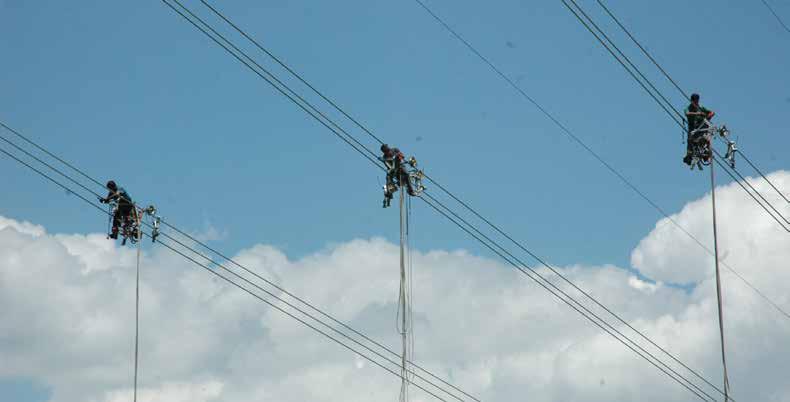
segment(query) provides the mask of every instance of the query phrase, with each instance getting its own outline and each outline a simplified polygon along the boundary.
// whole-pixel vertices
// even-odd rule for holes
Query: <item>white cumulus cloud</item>
[[[690,401],[694,396],[516,271],[498,261],[458,251],[413,252],[414,272],[416,362],[485,401]],[[138,399],[143,402],[350,401],[391,401],[399,393],[399,379],[200,268],[162,248],[145,246],[143,256],[141,278],[140,385]],[[134,341],[134,305],[135,249],[119,247],[97,234],[81,235],[48,234],[42,226],[0,217],[0,377],[30,378],[52,388],[52,402],[116,402],[130,400]],[[660,221],[632,252],[632,264],[642,277],[621,267],[578,265],[562,268],[562,273],[621,315],[634,326],[718,385],[721,377],[715,285],[712,259],[672,225]],[[394,327],[398,289],[398,246],[381,239],[351,240],[297,260],[266,244],[240,251],[233,259],[397,351],[400,340]],[[728,361],[735,399],[743,401],[790,401],[790,322],[730,273],[723,276]],[[790,284],[790,235],[779,230],[733,185],[718,188],[721,247],[727,254],[726,262],[787,310],[790,306],[787,289]],[[706,244],[711,242],[709,197],[691,202],[673,218]],[[541,271],[601,317],[610,317],[542,267]],[[782,188],[790,188],[790,173],[776,172],[770,178]],[[256,277],[229,265],[243,278],[265,285]],[[414,402],[433,399],[415,388]],[[653,353],[658,351],[643,340],[638,342]],[[639,339],[622,324],[617,329]],[[674,362],[671,367],[694,378]],[[666,284],[688,284],[684,289]]]

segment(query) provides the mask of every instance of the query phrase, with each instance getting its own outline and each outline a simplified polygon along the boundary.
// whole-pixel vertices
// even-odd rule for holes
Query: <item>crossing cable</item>
[[[766,0],[761,0],[762,2],[771,13],[776,19],[783,28],[788,32],[790,32],[790,28],[775,11]]]
[[[604,10],[627,35],[641,50],[662,73],[675,87],[685,99],[689,99],[688,95],[676,82],[668,73],[652,56],[641,44],[634,36],[604,3],[602,0],[596,0],[597,2]],[[742,149],[739,149],[738,152],[757,173],[788,203],[790,203],[790,200],[773,184],[759,168],[752,163]]]
[[[500,247],[492,240],[484,235],[445,206],[429,195],[420,199],[461,229],[539,285],[607,333],[675,381],[701,399],[708,401],[716,401],[713,397],[706,393],[693,383],[678,373],[647,351],[644,352],[664,365],[667,369],[661,366],[636,349],[644,350],[644,349],[614,328],[555,285],[531,268],[506,251],[497,250],[494,246]],[[635,346],[631,346],[614,333],[617,333],[630,340]],[[686,381],[685,383],[669,372],[671,372]],[[591,316],[598,318],[604,325],[595,320]],[[438,207],[437,204],[442,206],[449,214]],[[575,301],[576,306],[565,298]],[[469,226],[471,230],[459,222],[460,221]],[[699,393],[691,387],[701,391]],[[611,331],[607,326],[612,328]]]
[[[191,22],[197,27],[197,25],[193,22],[187,18],[186,17],[186,16],[179,12],[180,15],[186,19]],[[202,29],[199,29],[205,33],[203,34],[207,34],[208,35],[206,31]],[[236,56],[241,62],[242,60],[238,58],[239,57],[234,54],[234,56]],[[246,65],[251,68],[247,63],[243,63]],[[172,7],[173,8],[169,3],[165,3]],[[228,50],[224,45],[223,47],[227,50]],[[215,43],[216,41],[219,45],[219,42],[215,40]],[[174,0],[175,3],[176,0]],[[232,51],[231,53],[233,54]]]
[[[342,346],[400,378],[400,375],[376,360],[344,343],[333,336],[287,311],[234,281],[212,269],[209,265],[202,263],[178,250],[164,242],[157,239],[157,243],[165,247],[207,270],[276,309]],[[380,357],[392,364],[398,365],[398,363],[380,354],[311,315],[296,307],[274,294],[253,283],[205,255],[163,232],[159,235],[170,240],[204,259],[213,265],[220,268],[243,281],[305,315]],[[0,152],[32,170],[48,180],[84,201],[105,214],[109,214],[108,212],[96,204],[55,179],[0,147]],[[460,401],[464,400],[427,380],[419,375],[412,372],[414,376],[420,379]],[[418,384],[411,382],[416,386],[427,393],[444,402],[450,402]],[[150,224],[144,223],[150,228]]]
[[[419,0],[415,0],[420,6],[453,36],[463,44],[515,90],[523,96],[526,100],[532,104],[568,136],[582,147],[628,187],[638,195],[710,255],[714,256],[713,251],[676,221],[672,216],[655,202],[576,135],[545,108],[519,86],[508,76],[435,12],[423,2]],[[523,246],[464,202],[438,183],[426,175],[427,179],[472,213],[505,237],[510,241],[523,250]],[[722,264],[748,287],[754,291],[770,305],[786,318],[790,319],[790,314],[751,283],[727,263],[722,261]],[[671,81],[675,81],[668,77]]]
[[[397,353],[382,344],[325,312],[273,282],[265,278],[222,253],[216,250],[175,226],[162,219],[161,224],[201,246],[253,276],[294,299],[321,315],[384,350],[396,357],[400,357]],[[0,135],[0,139],[6,142],[33,159],[95,196],[100,197],[102,196],[72,178],[61,171]],[[433,373],[412,361],[409,361],[410,365],[432,378],[474,400],[480,402],[477,398],[437,376]],[[68,162],[58,159],[65,165],[77,171],[95,183],[100,183]],[[163,232],[160,235],[178,243],[181,247],[190,247]],[[213,260],[204,257],[209,261],[216,264]],[[108,211],[103,211],[111,217]],[[17,135],[23,136],[17,131]],[[286,301],[274,296],[286,303]],[[0,122],[5,127],[9,127]]]

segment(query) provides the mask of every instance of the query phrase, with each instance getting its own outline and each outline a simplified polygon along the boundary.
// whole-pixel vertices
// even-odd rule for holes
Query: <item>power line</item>
[[[328,314],[282,287],[267,279],[206,244],[163,219],[162,224],[220,257],[278,290],[293,298],[316,312],[371,343],[388,352],[398,358],[398,354],[379,342]],[[95,192],[46,162],[0,135],[0,139],[6,142],[56,173],[97,197],[102,196]],[[100,182],[68,162],[53,155],[21,133],[0,122],[1,125],[45,152],[62,163],[95,183]],[[414,362],[409,360],[410,365],[445,385],[454,389],[472,399],[479,402],[479,399],[446,381]],[[166,234],[162,236],[178,241]],[[182,246],[187,247],[184,243],[178,242]]]
[[[724,392],[725,400],[728,396],[729,384],[725,354],[724,335],[722,309],[722,297],[719,266],[718,251],[718,246],[716,232],[716,215],[715,192],[715,188],[712,188],[713,216],[714,246],[716,277],[719,323],[721,339],[721,347],[722,361],[724,372]],[[562,0],[564,5],[572,12],[599,41],[602,45],[606,46],[572,8],[568,5],[566,1]],[[775,219],[783,229],[790,232],[771,212],[750,193],[744,187],[744,191],[747,191],[755,200],[771,217]],[[592,20],[574,0],[570,0],[589,21],[594,25],[596,25]],[[757,190],[752,188],[775,212],[781,216],[771,203],[766,200]],[[711,186],[715,186],[714,179],[714,166],[711,166]],[[606,9],[609,15],[616,19],[606,7],[598,0],[599,4]],[[722,163],[716,158],[716,164],[722,165]],[[630,33],[629,37],[636,41]],[[618,21],[618,25],[625,29]],[[751,183],[745,182],[750,187]],[[720,156],[716,150],[717,157]],[[740,174],[733,168],[740,177]],[[596,27],[603,35],[600,29]],[[621,61],[615,57],[619,62]],[[739,182],[742,187],[744,186]],[[610,52],[612,51],[607,48]]]
[[[610,46],[605,43],[603,39],[599,36],[573,7],[565,0],[561,0],[564,5],[570,10],[578,20],[598,41],[611,55],[629,74],[662,109],[669,115],[671,119],[683,129],[685,130],[685,127],[682,121],[676,118],[672,113],[679,114],[669,103],[669,110],[666,105],[659,100],[656,96],[631,70],[621,58],[617,56]],[[585,15],[596,28],[599,32],[600,30],[575,2],[571,0],[576,7]]]
[[[190,261],[211,273],[219,277],[252,296],[274,308],[284,314],[296,320],[307,327],[340,345],[394,375],[402,379],[401,375],[394,370],[385,366],[379,362],[360,352],[333,336],[296,316],[248,289],[231,280],[205,264],[198,261],[177,250],[168,244],[160,242],[161,245],[180,255]],[[447,400],[428,390],[419,384],[415,383],[415,386],[439,400],[447,402]]]
[[[83,171],[75,167],[71,164],[55,155],[31,140],[27,137],[21,134],[21,133],[2,122],[0,122],[0,126],[4,127],[7,130],[23,140],[24,141],[32,145],[36,148],[64,165],[68,167],[82,176],[90,180],[99,186],[104,187],[104,185],[83,172]],[[87,189],[84,186],[80,185],[83,189]],[[94,193],[95,196],[99,194]]]
[[[580,16],[565,0],[561,0],[563,3],[590,32],[609,52],[629,73],[648,93],[655,100],[659,103],[665,111],[669,114],[673,121],[682,127],[684,127],[683,123],[674,118],[664,105],[661,104],[651,92],[647,90],[646,86],[639,80],[636,77],[614,53]],[[761,204],[760,204],[772,218],[777,219]],[[574,0],[569,0],[574,3],[579,10],[584,13]],[[782,223],[777,220],[777,221],[783,229],[788,230]],[[587,17],[593,25],[595,23],[588,17]]]
[[[248,268],[227,257],[174,226],[163,221],[163,224],[213,252],[254,276],[302,303],[336,323],[362,337],[366,340],[385,350],[396,357],[399,355],[385,346],[326,313],[311,304],[272,282],[264,278]],[[19,150],[60,175],[78,185],[87,191],[95,195],[99,195],[91,190],[83,186],[72,178],[56,168],[14,144],[0,135],[0,138],[12,145]],[[409,361],[410,365],[417,368],[424,373],[474,400],[479,402],[480,400],[457,387],[451,384],[413,362]],[[282,301],[289,306],[321,323],[325,326],[345,336],[345,335],[307,313],[304,312],[283,299],[250,282],[243,278],[239,277],[260,290]],[[191,250],[213,264],[221,267],[227,271],[227,268],[207,257],[203,254],[196,251],[192,248],[169,235],[163,232],[162,236],[171,240],[182,246]],[[4,153],[23,164],[23,162],[4,151]],[[374,353],[376,352],[355,341],[357,343]],[[65,188],[70,193],[74,193],[71,189]],[[33,169],[38,173],[44,175],[40,171]],[[425,379],[417,375],[418,378]],[[24,166],[32,167],[26,164]]]
[[[564,4],[588,30],[609,52],[629,73],[645,90],[669,114],[673,121],[674,121],[682,127],[684,127],[683,123],[674,118],[667,110],[652,94],[645,86],[625,65],[606,44],[568,3],[566,0],[561,0]],[[582,9],[575,0],[569,0],[602,35],[606,36],[602,31]],[[755,201],[784,229],[789,232],[790,232],[766,207],[755,198]],[[766,200],[755,188],[754,190],[772,209],[776,210],[771,203]],[[670,104],[671,109],[679,114]],[[632,63],[630,63],[634,68],[638,70]],[[645,76],[640,73],[640,76],[644,77]],[[784,218],[780,213],[779,215],[784,219]],[[662,95],[661,99],[665,99]],[[651,87],[655,88],[652,84]],[[764,175],[763,177],[768,180]],[[747,185],[751,186],[748,182]]]
[[[689,99],[689,96],[676,82],[656,60],[631,33],[610,10],[602,1],[596,0],[597,2],[616,23],[638,47],[642,52],[662,73],[682,95],[685,99]]]
[[[350,115],[334,101],[332,100],[307,81],[298,73],[270,51],[264,47],[244,30],[234,23],[222,13],[205,0],[200,0],[206,7],[232,27],[239,33],[247,39],[260,50],[266,54],[305,85],[318,95],[361,129],[380,144],[385,143],[365,126],[356,119]]]
[[[775,186],[758,167],[754,165],[748,157],[740,151],[737,152],[746,160],[749,165],[771,186],[787,203],[790,203],[790,199],[788,199],[786,195]]]
[[[242,265],[222,254],[190,235],[163,220],[162,224],[193,241],[242,269],[246,272],[265,282],[280,291],[293,298],[336,323],[362,337],[366,340],[387,351],[394,356],[399,356],[395,352],[385,346],[326,313],[311,304],[261,276],[250,269]],[[20,147],[1,135],[0,139],[6,142],[33,159],[95,196],[101,196],[45,161]],[[477,398],[449,383],[413,362],[409,361],[410,365],[419,369],[426,374],[469,397],[479,402]],[[58,158],[62,163],[81,173],[95,183],[99,182],[67,162]],[[271,296],[277,298],[295,309],[300,310],[281,298],[249,282],[250,284],[259,288],[259,290],[266,292]],[[165,233],[161,236],[171,239],[183,247],[193,249]],[[222,266],[204,255],[200,254],[210,262]],[[25,138],[32,143],[34,143],[17,131],[16,134]],[[69,193],[74,193],[72,190],[68,189]],[[332,327],[325,324],[328,328],[333,329]],[[14,158],[16,160],[21,163],[20,159]],[[36,172],[43,175],[40,171],[36,170]],[[302,314],[310,316],[306,312]],[[5,127],[9,127],[4,124],[0,122]],[[316,321],[320,321],[311,316]],[[14,157],[9,154],[5,152],[9,156]],[[24,164],[31,168],[28,164]]]
[[[347,133],[343,136],[344,131],[338,127],[326,116],[320,112],[311,104],[298,95],[286,85],[274,77],[272,73],[253,61],[251,62],[263,71],[262,73],[228,47],[223,41],[227,43],[235,50],[249,60],[253,60],[234,45],[231,44],[225,37],[214,30],[206,23],[195,16],[196,19],[209,29],[222,40],[222,42],[171,4],[166,0],[161,0],[169,7],[222,48],[257,75],[268,83],[284,96],[290,100],[300,108],[332,132],[338,137],[361,154],[373,164],[379,168],[383,169],[375,159],[375,154],[361,144],[352,136]],[[186,7],[177,0],[170,0],[193,16],[195,15]],[[280,86],[274,83],[277,82]]]
[[[203,29],[199,29],[205,33],[206,34],[208,35],[206,31]],[[183,14],[179,12],[179,14],[186,18]],[[245,54],[245,57],[249,58],[250,57]],[[197,26],[195,23],[190,20],[193,24]],[[237,56],[236,55],[237,59],[242,60]],[[226,41],[228,40],[226,39],[222,39]],[[215,40],[215,42],[219,43],[219,42]],[[226,50],[228,49],[224,46],[222,47],[226,48]],[[174,2],[176,2],[178,1],[174,0]],[[180,6],[183,8],[183,5]],[[166,4],[170,5],[169,3]],[[173,8],[172,5],[171,8]],[[249,64],[248,67],[250,67]],[[215,30],[214,32],[216,32]],[[315,117],[314,115],[313,117]],[[234,55],[235,57],[235,54]]]
[[[532,104],[559,128],[564,133],[584,149],[621,181],[679,229],[712,257],[714,253],[696,237],[682,226],[665,210],[650,198],[642,191],[576,135],[545,108],[519,86],[507,75],[485,56],[458,32],[422,1],[415,0],[427,13],[475,55],[486,64],[525,99]],[[790,319],[790,314],[756,287],[727,263],[720,263],[731,272],[748,287],[755,292],[770,305],[786,318]],[[522,245],[506,234],[494,224],[484,218],[468,205],[439,184],[426,175],[427,179],[458,202],[464,207],[519,247],[523,249]],[[684,92],[656,61],[650,55],[646,53],[663,72],[679,91]],[[636,42],[645,52],[644,48]]]
[[[482,220],[507,239],[551,271],[572,287],[596,304],[640,336],[676,362],[680,364],[697,377],[716,389],[721,392],[715,385],[711,383],[696,371],[688,366],[667,350],[656,343],[642,332],[634,327],[619,315],[601,303],[590,294],[578,286],[545,260],[534,253],[513,238],[496,225],[491,222],[481,215],[474,209],[448,191],[444,190],[453,198],[464,206],[476,216]],[[469,223],[464,221],[468,226]]]
[[[212,263],[221,267],[222,267],[227,270],[222,264],[220,264],[215,261],[214,261],[200,253],[196,252],[195,250],[184,244],[172,237],[166,234],[163,234],[164,237],[176,242],[177,243],[183,247],[187,248],[206,259]],[[278,296],[276,296],[263,289],[241,277],[231,271],[228,271],[231,273],[243,280],[244,280],[252,285],[265,292],[271,296],[276,297]],[[37,158],[36,158],[39,162],[43,163],[48,167],[53,170],[54,170],[61,175],[70,179],[70,180],[75,181],[57,169],[49,165]],[[26,166],[30,167],[34,170],[43,175],[51,180],[53,180],[41,172],[27,164],[25,164]],[[73,193],[74,193],[73,190],[67,188],[56,182],[56,184],[58,184],[65,188],[69,191]],[[309,316],[314,319],[316,319],[315,318],[306,313],[302,312],[301,310],[297,309],[299,311]],[[102,210],[102,209],[97,206],[98,209],[105,213],[107,212]],[[13,156],[4,151],[2,152],[5,153],[10,156],[13,157]],[[287,304],[291,307],[293,308],[293,306],[286,302],[285,303]],[[88,202],[87,200],[80,196],[84,201]],[[174,228],[174,226],[168,224],[169,227]],[[22,163],[20,160],[14,157],[16,160]],[[177,230],[181,233],[185,233],[179,230]],[[194,262],[195,262],[194,259],[189,258]],[[34,157],[35,159],[35,156],[33,156],[28,154],[28,155]],[[91,204],[94,205],[96,204]]]
[[[428,201],[421,196],[420,199],[497,255],[532,280],[594,324],[624,345],[685,388],[703,400],[715,400],[690,381],[673,370],[660,360],[614,328],[559,288],[505,250],[499,251],[495,247],[502,249],[497,243],[481,233],[475,228],[432,197],[428,197],[432,201]],[[635,346],[663,365],[666,369],[636,350]],[[628,344],[614,333],[616,333],[629,340],[635,347]],[[450,213],[450,215],[435,205],[434,201]],[[671,374],[670,371],[687,382],[690,386]],[[690,387],[695,388],[708,397],[703,396]],[[460,223],[456,218],[471,228],[472,231]],[[605,324],[602,324],[590,317],[593,316]],[[575,301],[576,306],[565,298]],[[581,310],[588,311],[589,315]],[[479,234],[472,233],[473,230]],[[611,331],[607,326],[613,329]]]
[[[641,71],[619,48],[579,5],[575,0],[570,0],[595,29],[606,41],[622,58],[650,87],[653,91],[677,116],[681,121],[685,122],[685,118],[661,92]]]
[[[777,217],[773,215],[765,205],[762,204],[754,194],[745,187],[751,188],[758,196],[763,197],[736,169],[731,169],[735,174],[731,173],[730,170],[726,166],[726,162],[724,163],[719,160],[725,160],[718,152],[714,150],[716,154],[713,159],[718,163],[739,186],[759,205],[763,208],[767,214],[773,218],[784,230],[790,233],[790,231]],[[738,180],[735,176],[736,175],[742,179],[742,181]]]
[[[596,0],[597,2],[614,21],[653,63],[662,73],[675,87],[683,96],[686,100],[690,98],[687,94],[655,59],[620,21],[608,7],[604,4],[602,0]],[[766,176],[759,168],[752,163],[741,148],[738,152],[757,173],[778,193],[779,193],[786,202],[790,203],[790,201]]]
[[[363,348],[394,365],[399,364],[322,321],[271,292],[252,282],[200,252],[167,234],[162,232],[161,236],[173,242],[206,260],[209,264],[218,267],[253,287],[282,302],[289,307],[297,311]],[[294,319],[323,335],[382,368],[401,377],[396,372],[384,366],[379,362],[360,352],[332,336],[288,312],[228,278],[218,273],[207,265],[190,257],[161,241],[157,240],[156,244],[160,244],[202,267]],[[105,214],[110,214],[102,208],[62,183],[5,150],[0,147],[0,152],[29,168],[48,180],[84,201]],[[426,379],[420,375],[409,370],[409,373],[458,400],[463,401],[465,400]],[[447,400],[426,389],[418,384],[414,385],[440,400],[447,402]],[[65,174],[50,165],[45,166],[65,177]],[[478,402],[478,398],[470,397]],[[43,163],[40,159],[36,161]]]

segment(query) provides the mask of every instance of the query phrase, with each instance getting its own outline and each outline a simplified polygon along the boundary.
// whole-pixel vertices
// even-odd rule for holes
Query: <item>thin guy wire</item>
[[[570,138],[582,147],[628,187],[643,199],[711,256],[713,252],[697,238],[682,226],[667,212],[650,198],[583,141],[533,98],[529,95],[508,76],[473,46],[437,14],[425,4],[419,0],[415,0],[426,12],[487,65],[499,76],[531,103]],[[427,179],[497,231],[519,247],[525,249],[522,245],[505,233],[499,228],[483,217],[468,205],[431,178],[426,174]],[[790,314],[784,310],[776,303],[726,263],[722,261],[723,265],[744,283],[785,317],[790,319]]]
[[[766,0],[761,0],[762,2],[771,13],[776,19],[783,28],[788,32],[790,32],[790,26],[789,28],[782,19],[775,11]]]
[[[157,243],[171,250],[232,284],[278,310],[308,327],[341,345],[358,355],[368,360],[382,368],[399,377],[397,373],[366,355],[356,350],[323,331],[308,323],[231,280],[207,266],[186,255],[163,242],[159,241]],[[0,147],[0,152],[6,155],[34,171],[55,184],[78,197],[103,213],[108,214],[108,212],[83,196],[75,192],[67,186],[59,182],[43,172],[18,158]],[[163,236],[186,248],[216,265],[220,267],[273,297],[281,301],[305,315],[319,322],[321,322],[310,315],[294,307],[271,293],[248,281],[231,270],[225,268],[220,264],[214,261],[164,233]],[[447,402],[449,402],[438,396],[432,392],[415,383],[417,387],[438,399]],[[373,352],[393,364],[397,364],[379,354]],[[428,381],[425,381],[439,389],[444,390]],[[426,380],[418,375],[417,377]],[[447,394],[454,396],[450,393]]]
[[[600,328],[641,357],[660,370],[669,377],[694,394],[701,399],[706,401],[711,400],[702,396],[651,360],[649,359],[599,323],[588,316],[577,307],[554,291],[549,288],[550,287],[534,277],[527,271],[518,264],[492,246],[472,232],[431,202],[420,196],[420,199],[475,239],[497,255],[523,273],[542,287]],[[552,283],[543,279],[551,286]],[[560,289],[559,293],[564,293]],[[567,296],[572,300],[574,299]]]

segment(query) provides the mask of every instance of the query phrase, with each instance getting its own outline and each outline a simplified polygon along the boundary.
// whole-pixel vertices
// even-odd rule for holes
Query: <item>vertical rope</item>
[[[112,230],[113,210],[112,205],[108,204],[108,215],[107,234],[107,238],[108,240]]]
[[[133,402],[137,402],[138,372],[139,340],[139,302],[140,298],[139,294],[140,272],[141,247],[142,243],[142,229],[140,226],[141,219],[135,208],[135,212],[137,215],[136,220],[138,224],[137,227],[137,238],[138,242],[137,247],[136,289],[135,296],[136,296],[135,303],[135,340],[134,363],[134,381]]]
[[[400,393],[400,402],[407,402],[408,398],[409,374],[407,366],[408,362],[408,345],[407,308],[408,304],[407,297],[406,266],[406,256],[405,256],[407,237],[407,225],[406,221],[407,217],[405,205],[405,198],[402,178],[400,178],[400,197],[399,201],[400,213],[400,284],[399,297],[400,331],[402,342],[401,375],[402,381]]]
[[[411,214],[412,208],[411,197],[408,197],[406,206],[407,210],[406,222],[407,254],[408,273],[407,277],[408,289],[408,305],[409,333],[410,337],[409,341],[410,347],[409,352],[408,361],[413,362],[415,361],[415,332],[413,308],[415,298],[413,288],[414,284],[413,267],[410,236],[412,223]],[[414,379],[414,373],[412,370],[411,379]]]
[[[711,178],[711,190],[713,221],[714,247],[715,267],[718,308],[718,316],[720,332],[721,350],[723,367],[724,387],[724,397],[725,402],[728,402],[729,385],[727,368],[725,354],[724,331],[723,322],[723,312],[721,284],[720,276],[717,231],[716,209],[715,190],[715,169],[714,164],[710,164]]]

